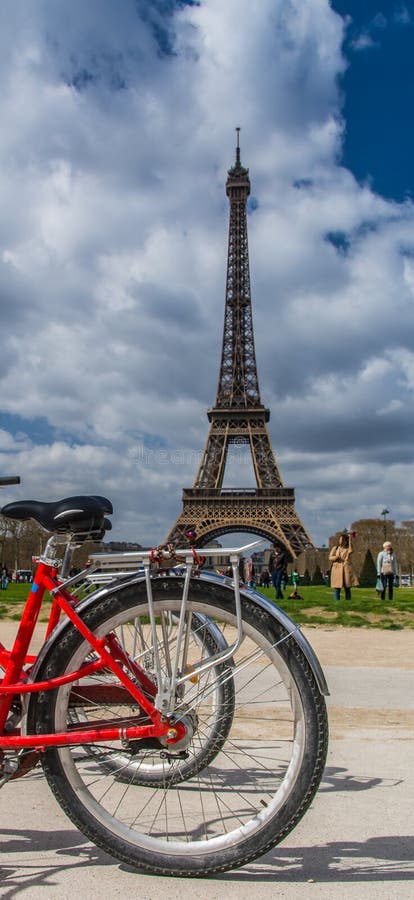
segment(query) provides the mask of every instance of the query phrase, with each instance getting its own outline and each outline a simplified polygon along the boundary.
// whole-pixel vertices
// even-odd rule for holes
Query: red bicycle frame
[[[101,639],[96,638],[77,613],[76,608],[78,601],[59,581],[57,569],[49,563],[40,560],[23,612],[12,650],[8,651],[0,641],[0,667],[5,671],[0,683],[0,751],[28,748],[42,752],[46,747],[87,744],[115,740],[132,740],[164,737],[167,744],[173,744],[180,740],[186,732],[184,726],[178,722],[173,723],[161,715],[148,695],[155,700],[156,687],[139,665],[127,655],[114,634],[109,634]],[[74,726],[63,732],[38,735],[21,735],[19,730],[5,731],[6,720],[16,696],[55,689],[103,669],[110,670],[118,681],[108,688],[118,700],[132,700],[150,720],[152,724],[136,725],[136,716],[123,720],[122,727],[114,725],[111,719],[93,728]],[[37,657],[28,653],[46,590],[54,598],[46,631],[46,640],[64,613],[90,645],[97,658],[74,671],[46,681],[30,681],[30,671]],[[82,693],[92,700],[98,698],[100,687],[92,684],[83,686]]]

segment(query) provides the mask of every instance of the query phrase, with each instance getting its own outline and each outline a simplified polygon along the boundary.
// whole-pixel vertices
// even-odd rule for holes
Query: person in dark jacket
[[[282,589],[281,588],[283,580],[286,576],[287,564],[287,556],[284,550],[276,547],[275,544],[270,555],[269,566],[269,570],[274,588],[276,592],[276,599],[283,599]]]

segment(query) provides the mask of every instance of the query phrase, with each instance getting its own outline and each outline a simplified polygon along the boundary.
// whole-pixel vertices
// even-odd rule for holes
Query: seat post
[[[52,534],[47,541],[45,548],[40,558],[43,562],[50,564],[56,563],[56,567],[58,566],[57,551],[58,545],[66,544],[62,562],[60,566],[60,576],[67,579],[72,559],[73,551],[75,549],[76,545],[72,543],[73,538],[73,534],[69,533],[65,535]]]
[[[72,535],[68,535],[68,540],[66,544],[63,560],[60,572],[61,577],[65,579],[69,577],[70,567],[75,546],[72,542]]]

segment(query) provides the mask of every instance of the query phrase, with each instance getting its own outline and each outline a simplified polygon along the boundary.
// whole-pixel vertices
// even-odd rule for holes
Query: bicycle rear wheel
[[[46,777],[59,802],[77,827],[107,852],[142,871],[165,874],[202,876],[240,866],[266,852],[288,834],[305,812],[315,794],[323,772],[327,747],[327,721],[325,704],[303,652],[273,616],[250,599],[243,598],[243,641],[229,664],[216,665],[185,685],[185,691],[178,699],[178,713],[191,723],[193,733],[187,749],[190,756],[185,760],[163,758],[164,748],[152,748],[152,760],[144,762],[145,778],[139,777],[140,763],[146,757],[136,741],[127,747],[115,742],[102,746],[50,749],[41,757]],[[125,586],[117,595],[90,606],[83,616],[98,637],[115,631],[131,648],[138,630],[145,631],[150,657],[154,650],[149,645],[148,607],[143,586]],[[189,609],[199,624],[211,616],[230,645],[235,639],[235,617],[227,589],[197,582],[190,588]],[[63,730],[71,724],[71,686],[66,686],[34,696],[30,709],[29,726],[38,732]],[[67,673],[90,657],[90,647],[72,627],[52,650],[38,679]],[[153,584],[159,646],[163,653],[167,637],[162,618],[169,617],[168,644],[174,646],[182,583],[165,579]],[[211,657],[211,647],[194,624],[192,628],[187,657],[190,662]],[[90,726],[108,718],[103,690],[101,704],[82,708]],[[178,770],[205,747],[205,756],[183,779]],[[223,688],[231,683],[229,706],[224,700]],[[155,780],[147,776],[150,767],[155,767]],[[119,707],[119,718],[125,717],[125,708]]]

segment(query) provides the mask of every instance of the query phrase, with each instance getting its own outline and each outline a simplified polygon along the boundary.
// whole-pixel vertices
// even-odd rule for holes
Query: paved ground
[[[332,737],[327,767],[321,788],[308,814],[284,843],[257,862],[232,873],[202,881],[141,876],[112,860],[84,839],[61,812],[39,772],[6,786],[0,793],[1,866],[0,873],[0,895],[5,900],[20,898],[29,900],[86,897],[91,900],[105,895],[126,900],[156,900],[167,895],[170,900],[192,900],[196,891],[198,900],[262,897],[313,900],[405,900],[414,896],[414,763],[413,744],[414,706],[414,632],[391,632],[317,629],[307,632],[325,668],[331,692],[329,707]]]

